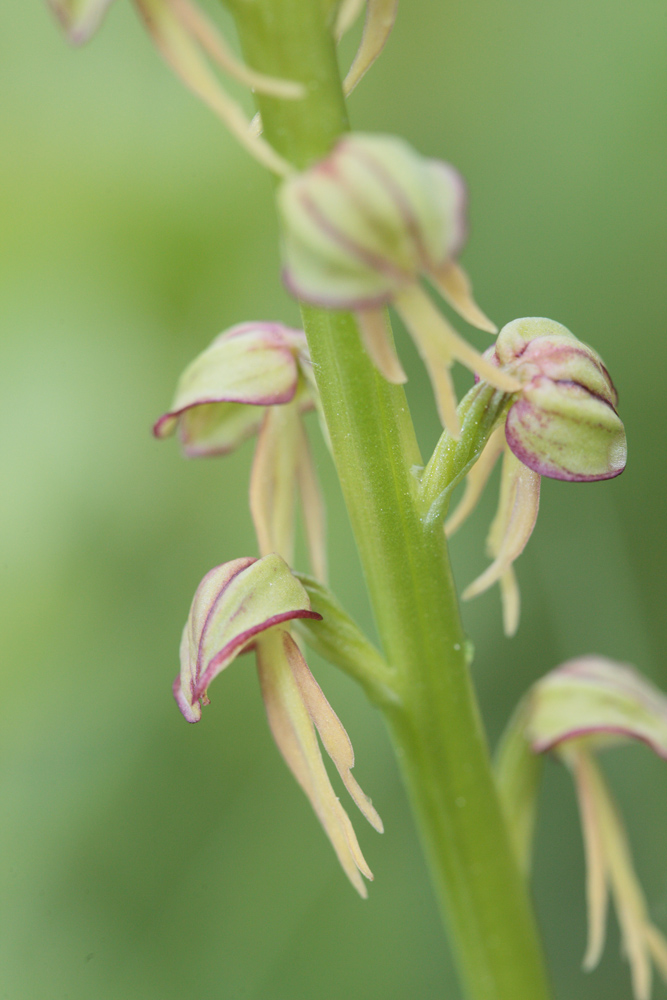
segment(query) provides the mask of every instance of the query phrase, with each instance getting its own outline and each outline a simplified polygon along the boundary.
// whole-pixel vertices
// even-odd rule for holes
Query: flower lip
[[[304,609],[296,609],[275,615],[236,636],[210,660],[204,672],[200,677],[193,690],[193,701],[201,697],[213,678],[220,665],[231,657],[243,651],[243,647],[247,645],[254,636],[274,626],[286,621],[302,618],[322,620],[322,614]]]

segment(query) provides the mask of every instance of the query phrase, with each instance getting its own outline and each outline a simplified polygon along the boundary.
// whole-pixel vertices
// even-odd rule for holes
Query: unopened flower
[[[295,500],[299,492],[313,572],[322,579],[326,574],[325,520],[323,503],[302,418],[303,413],[314,406],[316,391],[304,332],[278,324],[257,322],[238,325],[224,332],[184,370],[170,410],[155,423],[154,434],[161,439],[178,430],[183,450],[188,457],[219,455],[232,451],[253,433],[259,432],[250,485],[250,505],[261,555],[276,551],[291,563],[294,543]]]
[[[505,634],[513,636],[519,624],[520,596],[512,564],[523,551],[535,526],[539,506],[540,476],[585,483],[614,477],[624,470],[626,459],[625,429],[616,411],[617,395],[609,374],[595,350],[582,343],[560,324],[543,318],[524,318],[509,323],[500,331],[495,346],[486,351],[486,358],[521,382],[521,389],[514,394],[503,424],[494,431],[478,461],[468,475],[464,497],[445,527],[450,537],[475,507],[498,457],[503,454],[499,508],[487,538],[487,550],[494,563],[462,593],[465,600],[476,596],[500,581]]]
[[[189,723],[201,720],[201,705],[209,704],[207,690],[214,678],[242,652],[255,650],[261,689],[272,734],[288,766],[307,795],[334,848],[345,873],[362,897],[367,895],[360,873],[370,880],[373,876],[362,854],[349,819],[334,792],[322,759],[316,733],[336,766],[346,788],[365,817],[380,833],[383,829],[381,819],[353,776],[354,754],[348,735],[317,683],[289,631],[289,622],[301,618],[319,619],[320,615],[312,611],[307,592],[278,555],[269,555],[259,559],[239,559],[211,570],[203,579],[195,595],[181,641],[181,669],[172,689],[180,709]]]
[[[514,376],[521,384],[521,389],[509,410],[506,421],[506,437],[510,449],[523,463],[540,474],[551,478],[580,482],[601,480],[616,477],[625,469],[627,453],[624,427],[616,411],[618,396],[609,374],[600,357],[592,348],[578,340],[567,328],[552,320],[541,318],[523,318],[509,323],[501,330],[495,345],[487,354],[503,370]]]
[[[428,368],[442,420],[455,437],[460,432],[449,368],[458,360],[492,384],[508,392],[519,388],[517,381],[481,356],[452,328],[420,286],[420,276],[426,276],[461,315],[472,324],[493,333],[497,329],[473,302],[469,280],[455,260],[465,237],[464,185],[458,173],[446,163],[421,157],[403,140],[390,136],[351,133],[340,139],[328,157],[304,172],[289,176],[278,190],[278,204],[283,226],[284,280],[289,290],[303,301],[328,308],[354,311],[367,351],[383,375],[391,382],[400,383],[406,379],[393,347],[383,308],[391,302],[404,320]]]
[[[597,965],[604,946],[606,917],[609,893],[614,900],[623,939],[623,949],[630,963],[635,1000],[650,1000],[653,961],[667,982],[667,939],[649,920],[644,896],[636,876],[620,814],[593,753],[632,739],[648,744],[660,757],[667,759],[667,697],[632,668],[595,655],[568,661],[535,684],[523,701],[504,740],[498,766],[499,787],[511,829],[517,814],[531,810],[537,783],[525,780],[533,768],[532,756],[550,752],[567,765],[574,778],[581,816],[587,867],[588,942],[583,965],[588,971]]]

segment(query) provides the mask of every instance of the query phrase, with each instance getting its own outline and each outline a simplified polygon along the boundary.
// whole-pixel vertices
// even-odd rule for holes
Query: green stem
[[[547,1000],[549,994],[534,920],[523,883],[517,868],[501,812],[468,670],[468,647],[461,625],[442,526],[426,523],[415,469],[422,465],[403,389],[389,384],[375,371],[362,347],[356,326],[351,316],[303,306],[303,317],[340,480],[363,564],[380,635],[389,664],[395,671],[400,702],[384,706],[464,985],[470,1000]],[[248,62],[257,70],[307,83],[308,98],[291,102],[259,97],[266,137],[282,155],[301,168],[326,154],[347,123],[334,46],[325,18],[332,4],[316,0],[229,0]]]

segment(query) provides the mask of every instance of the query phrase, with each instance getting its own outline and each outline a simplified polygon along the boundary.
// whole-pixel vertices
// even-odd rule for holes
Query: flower
[[[500,581],[503,606],[504,631],[509,636],[515,634],[519,623],[520,595],[512,564],[524,549],[534,529],[539,506],[541,476],[577,482],[587,482],[613,478],[624,470],[627,450],[624,427],[616,411],[617,395],[610,377],[598,354],[558,322],[541,318],[514,319],[500,331],[495,345],[485,353],[488,360],[517,379],[522,388],[513,395],[502,425],[493,432],[481,456],[468,474],[465,494],[445,528],[450,537],[473,510],[499,456],[503,455],[499,508],[487,538],[488,555],[494,560],[487,570],[463,592],[463,599],[470,599]]]
[[[581,342],[564,326],[552,320],[541,318],[525,318],[512,321],[501,330],[495,345],[487,354],[493,362],[521,381],[521,389],[506,416],[506,436],[509,447],[519,460],[539,474],[552,478],[577,482],[586,482],[614,478],[624,470],[627,456],[625,430],[616,410],[618,397],[610,376],[599,355],[589,346]]]
[[[323,504],[301,415],[315,405],[316,391],[304,332],[275,323],[256,322],[237,325],[222,333],[191,363],[180,378],[171,409],[156,422],[153,433],[161,439],[177,431],[185,454],[190,457],[220,455],[230,452],[256,431],[259,435],[251,476],[250,506],[262,556],[276,551],[291,563],[294,543],[295,497],[299,491],[313,571],[322,579],[326,574],[325,520]]]
[[[486,360],[453,330],[418,283],[424,274],[460,314],[473,325],[493,333],[497,329],[474,303],[468,278],[455,260],[465,238],[464,187],[459,174],[448,164],[421,157],[404,141],[393,136],[352,133],[340,139],[328,157],[303,172],[286,177],[277,193],[283,232],[284,281],[289,291],[304,302],[329,308],[354,311],[365,346],[375,365],[391,383],[405,382],[405,375],[396,356],[383,307],[391,302],[404,320],[428,368],[442,420],[455,437],[459,432],[455,397],[448,369],[456,359],[505,392],[519,389],[518,381]]]
[[[242,653],[254,648],[261,687],[271,732],[287,764],[308,797],[350,881],[363,897],[367,893],[360,873],[372,881],[372,875],[358,845],[350,820],[335,794],[325,768],[317,740],[316,731],[355,803],[374,828],[382,832],[381,819],[351,773],[355,757],[349,737],[310,671],[289,630],[289,622],[299,618],[320,619],[320,615],[312,611],[307,592],[278,555],[268,555],[260,559],[238,559],[214,568],[205,576],[195,594],[181,642],[181,668],[173,686],[175,698],[186,720],[195,723],[201,719],[201,706],[209,704],[207,691],[214,678]]]
[[[588,942],[583,964],[588,971],[598,964],[604,945],[606,913],[609,893],[613,897],[621,930],[624,951],[630,961],[634,1000],[649,1000],[652,980],[651,959],[667,982],[667,939],[649,920],[645,900],[633,867],[632,858],[620,814],[593,753],[629,740],[639,740],[667,760],[667,697],[631,667],[597,656],[586,656],[566,662],[536,683],[524,698],[503,741],[498,762],[499,789],[510,827],[526,826],[526,814],[532,810],[536,789],[534,778],[534,756],[550,752],[567,765],[574,778],[582,824],[587,868]],[[529,850],[529,838],[523,844]]]

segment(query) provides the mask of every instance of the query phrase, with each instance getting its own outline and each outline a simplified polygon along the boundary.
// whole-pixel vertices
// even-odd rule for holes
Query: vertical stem
[[[549,995],[535,923],[502,817],[468,670],[468,655],[441,525],[424,523],[413,470],[421,461],[403,388],[390,385],[372,368],[351,316],[303,306],[302,313],[342,488],[360,553],[384,650],[399,679],[401,703],[385,709],[463,983],[470,1000],[547,1000]],[[266,138],[296,166],[303,167],[326,154],[347,123],[334,46],[325,15],[331,5],[320,0],[229,0],[247,59],[255,69],[307,83],[308,98],[292,102],[259,97]]]

